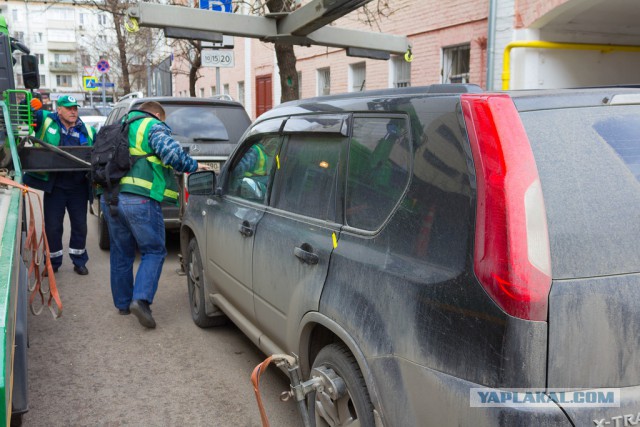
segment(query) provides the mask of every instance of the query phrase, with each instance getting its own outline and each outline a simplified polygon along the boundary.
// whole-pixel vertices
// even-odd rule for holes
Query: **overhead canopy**
[[[372,0],[313,0],[294,12],[269,16],[256,16],[226,13],[194,8],[141,2],[128,10],[128,16],[136,20],[140,26],[162,28],[203,31],[241,37],[255,38],[265,41],[307,46],[316,45],[343,48],[357,48],[363,51],[382,52],[397,54],[404,54],[411,48],[408,39],[404,36],[393,35],[331,27],[326,25]]]

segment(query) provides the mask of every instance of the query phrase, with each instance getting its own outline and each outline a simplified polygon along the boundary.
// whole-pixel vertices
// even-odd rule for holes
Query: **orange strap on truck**
[[[254,389],[263,427],[269,427],[269,423],[267,415],[263,405],[259,388],[261,374],[262,375],[266,370],[274,357],[270,356],[265,360],[254,368],[251,376],[251,380]]]
[[[25,251],[30,251],[30,263],[28,271],[29,278],[33,272],[35,279],[33,285],[29,284],[29,305],[31,312],[35,315],[40,315],[44,306],[45,294],[49,293],[49,296],[47,304],[54,318],[60,317],[62,313],[62,303],[57,288],[53,269],[51,265],[49,248],[44,227],[44,216],[43,209],[39,194],[35,190],[3,176],[0,176],[0,184],[6,185],[21,189],[29,207],[29,221],[25,245]],[[31,198],[32,194],[35,194],[40,208],[41,218],[41,223],[40,238],[38,235],[33,206]],[[33,303],[38,294],[40,298],[40,304],[39,308],[35,308]],[[48,287],[43,286],[45,276],[48,280]]]

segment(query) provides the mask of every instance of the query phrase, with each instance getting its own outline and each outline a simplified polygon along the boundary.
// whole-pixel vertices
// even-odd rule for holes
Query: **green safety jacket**
[[[149,133],[154,124],[163,123],[155,118],[146,117],[131,124],[129,128],[129,148],[131,156],[146,156],[135,161],[132,168],[120,181],[120,192],[126,192],[141,195],[157,201],[178,204],[179,191],[173,168],[163,163],[154,153],[149,144]],[[126,116],[127,120],[143,113],[134,112]]]
[[[262,176],[267,175],[268,171],[267,172],[268,157],[265,152],[264,148],[259,144],[256,145],[251,148],[255,149],[257,155],[256,162],[252,169],[246,172],[245,172],[244,176],[249,177],[258,175]]]
[[[36,138],[37,138],[46,143],[56,147],[60,146],[61,137],[60,126],[55,120],[51,118],[48,112],[43,112],[44,120],[39,130],[36,134]],[[92,147],[95,136],[95,129],[87,124],[83,123],[88,137],[87,145]],[[36,178],[40,179],[48,182],[50,177],[48,172],[30,172],[29,174]]]

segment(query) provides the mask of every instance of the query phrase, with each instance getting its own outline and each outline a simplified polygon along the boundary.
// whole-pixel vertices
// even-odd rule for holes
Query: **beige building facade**
[[[640,64],[640,28],[636,24],[640,18],[636,0],[450,0],[444,2],[429,0],[395,0],[388,16],[382,17],[372,26],[363,23],[363,14],[357,10],[335,22],[338,27],[394,34],[407,36],[412,46],[413,61],[407,63],[403,55],[392,55],[388,61],[348,57],[343,49],[320,47],[296,47],[297,69],[300,82],[300,98],[365,90],[456,82],[473,83],[487,90],[568,87],[589,85],[630,84],[638,81],[637,69]],[[242,102],[252,118],[281,102],[280,78],[273,44],[235,36],[234,68],[220,68],[220,91]],[[196,96],[207,97],[217,93],[215,68],[202,67],[196,86]],[[188,81],[185,75],[174,76],[174,96],[189,96]]]

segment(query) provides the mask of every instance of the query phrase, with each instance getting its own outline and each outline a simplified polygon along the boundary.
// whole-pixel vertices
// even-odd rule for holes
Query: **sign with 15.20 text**
[[[201,52],[201,58],[202,66],[207,67],[214,67],[229,68],[234,67],[234,51],[229,49],[203,49]]]

